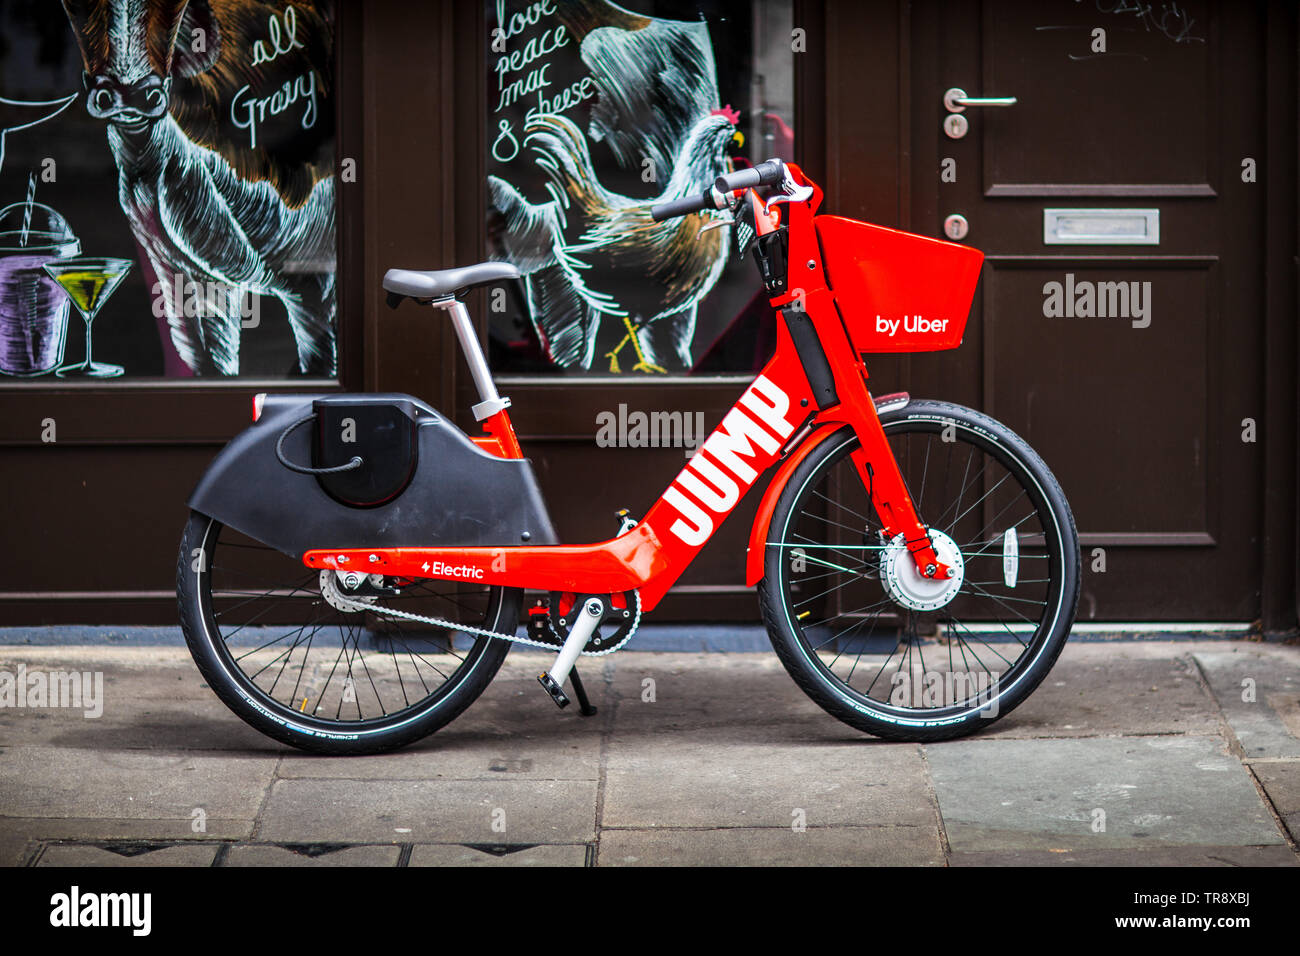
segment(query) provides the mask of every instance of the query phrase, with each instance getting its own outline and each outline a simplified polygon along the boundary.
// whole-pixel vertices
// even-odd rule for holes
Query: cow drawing
[[[268,105],[259,102],[228,120],[237,127],[250,127],[248,140],[235,143],[217,130],[239,98],[289,64],[306,72],[292,80],[273,108],[296,100],[295,116],[310,117],[328,73],[328,19],[307,8],[242,0],[63,0],[84,62],[87,110],[107,123],[108,142],[117,167],[119,202],[154,272],[173,343],[183,362],[198,375],[239,373],[241,331],[252,296],[273,296],[284,304],[296,344],[298,372],[329,377],[336,373],[335,296],[335,182],[331,163],[298,157],[286,161],[255,141],[257,121],[265,121]]]

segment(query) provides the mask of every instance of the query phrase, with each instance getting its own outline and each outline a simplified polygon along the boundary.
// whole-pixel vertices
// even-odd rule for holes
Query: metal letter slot
[[[1158,245],[1160,241],[1159,209],[1078,209],[1050,208],[1044,210],[1043,242],[1047,245]]]

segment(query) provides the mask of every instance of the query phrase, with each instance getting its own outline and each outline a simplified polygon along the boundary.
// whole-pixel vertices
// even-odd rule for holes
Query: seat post
[[[510,400],[499,395],[488,367],[476,332],[467,308],[464,303],[452,296],[431,300],[432,307],[446,310],[449,314],[461,348],[467,361],[472,377],[481,401],[472,408],[476,420],[482,421],[510,406]]]

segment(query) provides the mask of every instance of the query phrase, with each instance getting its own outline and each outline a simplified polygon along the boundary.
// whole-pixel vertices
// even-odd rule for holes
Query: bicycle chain
[[[381,605],[351,600],[334,587],[333,592],[334,599],[347,610],[358,612],[370,611],[382,613],[389,616],[483,636],[501,639],[554,651],[559,649],[556,645],[510,634],[399,610]],[[597,651],[582,651],[581,656],[595,657],[608,655],[622,648],[634,635],[639,625],[641,610],[639,591],[634,589],[632,593],[635,599],[635,614],[627,635],[617,645]]]

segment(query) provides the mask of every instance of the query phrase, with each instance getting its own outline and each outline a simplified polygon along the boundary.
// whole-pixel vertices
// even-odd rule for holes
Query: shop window
[[[738,261],[728,228],[696,235],[678,222],[653,223],[647,212],[652,203],[699,192],[722,172],[776,156],[793,159],[794,115],[792,14],[789,2],[636,2],[618,5],[600,0],[491,0],[486,4],[487,84],[487,254],[517,264],[523,277],[488,292],[490,360],[497,373],[654,377],[751,372],[765,361],[774,345],[775,323],[751,260]]]
[[[0,385],[65,383],[111,379],[336,378],[339,363],[336,313],[334,47],[332,4],[309,2],[129,2],[125,0],[86,0],[66,3],[7,3],[0,10]]]

